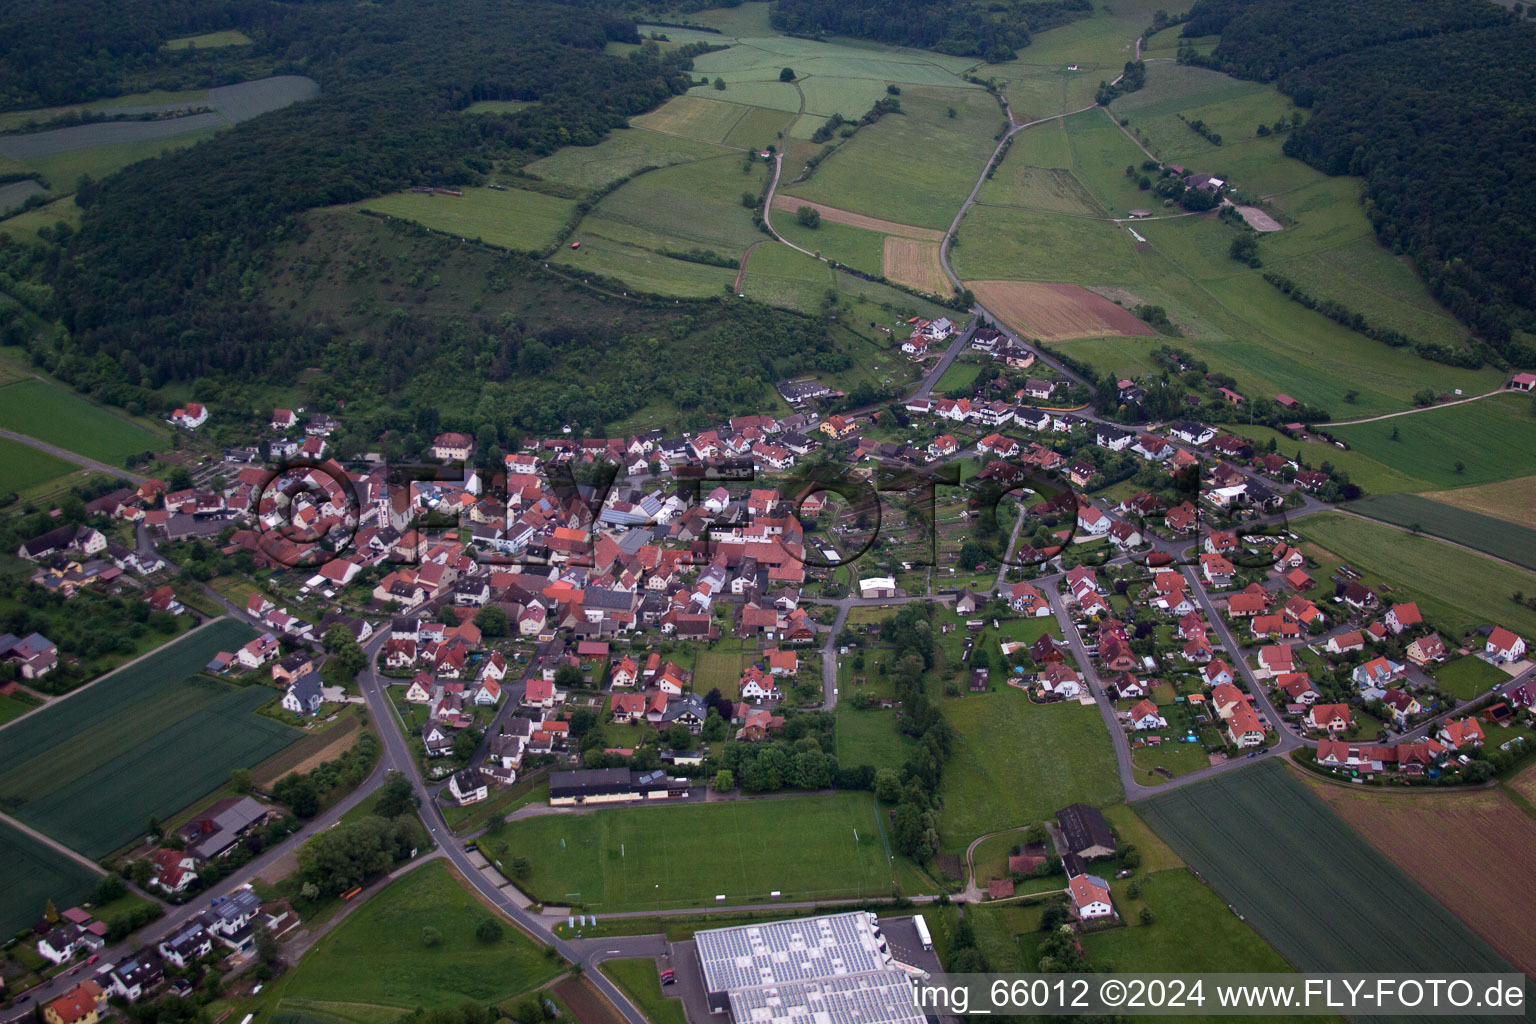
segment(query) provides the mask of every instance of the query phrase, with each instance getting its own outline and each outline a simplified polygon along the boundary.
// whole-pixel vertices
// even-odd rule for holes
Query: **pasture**
[[[515,250],[540,250],[554,243],[576,209],[576,201],[521,189],[467,188],[461,197],[403,192],[364,201],[359,208],[416,222],[434,230]]]
[[[1006,686],[999,691],[944,700],[944,712],[958,734],[953,756],[945,766],[942,786],[941,849],[958,853],[977,835],[1046,818],[1068,803],[1084,802],[1102,806],[1120,801],[1122,793],[1113,750],[1098,709],[1069,702],[1046,706],[1032,706],[1022,691]]]
[[[1498,483],[1427,493],[1423,497],[1536,530],[1536,475],[1502,481]]]
[[[1416,529],[1536,570],[1536,529],[1488,516],[1456,504],[1454,497],[1447,501],[1434,500],[1414,494],[1391,494],[1367,497],[1343,506],[1349,511],[1391,524]],[[1445,492],[1453,497],[1457,492]]]
[[[772,218],[774,229],[788,241],[822,257],[871,275],[884,274],[883,260],[884,246],[887,236],[858,227],[835,222],[824,217],[816,228],[808,228],[799,224],[792,210],[788,213],[776,212]]]
[[[483,904],[442,860],[421,865],[367,898],[367,902],[322,939],[303,957],[298,966],[277,982],[276,1010],[303,1013],[307,1002],[352,1004],[357,1011],[389,1006],[401,1012],[418,1007],[430,1009],[458,1005],[466,999],[483,1005],[497,1003],[542,984],[560,972],[559,963],[544,956],[542,948]],[[503,936],[492,944],[478,941],[474,929],[487,918],[502,921]],[[441,940],[428,947],[421,938],[428,927],[436,930]]]
[[[724,147],[655,132],[621,129],[612,132],[601,142],[592,146],[567,146],[546,157],[526,165],[522,171],[532,177],[590,189],[604,187],[647,168],[665,167],[729,153]]]
[[[1511,593],[1531,590],[1531,574],[1427,537],[1410,535],[1406,531],[1334,512],[1327,512],[1296,521],[1291,528],[1364,574],[1368,583],[1386,583],[1392,590],[1381,594],[1384,599],[1417,601],[1425,618],[1457,634],[1446,638],[1448,642],[1479,625],[1501,624],[1524,635],[1536,635],[1536,611],[1510,601]]]
[[[1332,810],[1495,949],[1526,974],[1536,972],[1536,934],[1527,925],[1529,904],[1510,895],[1523,891],[1532,868],[1536,868],[1536,821],[1512,800],[1502,788],[1470,793],[1379,793],[1308,779],[1308,785]]]
[[[817,310],[824,304],[829,293],[834,293],[832,271],[826,264],[778,242],[768,241],[754,247],[748,259],[743,291],[749,298],[769,304],[809,313]]]
[[[893,874],[873,797],[868,793],[842,792],[834,794],[737,801],[603,809],[581,814],[550,814],[512,821],[500,835],[481,844],[500,859],[523,855],[533,864],[526,891],[545,902],[580,901],[599,913],[713,905],[715,894],[724,894],[731,905],[768,900],[770,891],[781,891],[785,900],[813,900],[890,894]]]
[[[45,227],[52,228],[61,221],[76,229],[80,226],[81,212],[71,196],[51,201],[46,205],[8,217],[0,221],[0,231],[14,240],[24,242],[36,242],[38,230]]]
[[[79,467],[73,463],[7,438],[0,438],[0,495],[12,492],[20,492],[76,471]]]
[[[790,195],[776,194],[772,209],[794,216],[802,206],[808,206],[817,211],[823,221],[906,238],[938,242],[944,238],[944,230],[918,227],[894,222],[796,198]]]
[[[96,405],[71,391],[43,380],[29,377],[0,387],[0,426],[27,435],[109,465],[121,465],[128,455],[161,450],[167,445],[165,439],[126,417]]]
[[[1328,427],[1329,431],[1360,452],[1388,466],[1428,481],[1436,489],[1489,483],[1531,474],[1532,452],[1536,452],[1536,419],[1529,396],[1506,393],[1471,402],[1358,425]]]
[[[1272,759],[1139,802],[1137,810],[1160,836],[1294,965],[1304,971],[1508,971],[1500,956],[1430,896],[1416,882],[1365,841],[1279,762]],[[1306,879],[1306,885],[1289,884],[1282,879]],[[1393,936],[1391,943],[1378,941],[1384,933]]]
[[[954,290],[942,267],[939,243],[888,236],[883,242],[882,267],[884,276],[894,282],[928,294],[946,295]]]
[[[1087,337],[1156,337],[1155,331],[1127,310],[1107,299],[1078,285],[1040,282],[994,281],[969,281],[968,286],[1006,324],[1024,336],[1048,342]]]
[[[139,836],[150,817],[168,818],[196,799],[224,784],[234,768],[252,767],[300,737],[297,731],[253,712],[276,696],[272,689],[257,685],[242,688],[199,675],[200,668],[220,650],[232,650],[255,634],[241,623],[225,619],[171,644],[86,689],[6,728],[0,756],[0,805],[17,818],[90,857],[103,857]]]
[[[720,99],[712,99],[702,95],[688,94],[670,100],[655,111],[631,118],[632,127],[688,138],[707,143],[723,144],[734,127],[756,108]],[[780,115],[783,122],[787,123],[788,115]]]
[[[0,822],[0,861],[7,866],[0,874],[0,932],[10,937],[41,919],[47,902],[51,899],[57,908],[66,908],[79,902],[89,895],[97,883],[99,876],[82,865],[9,825]]]

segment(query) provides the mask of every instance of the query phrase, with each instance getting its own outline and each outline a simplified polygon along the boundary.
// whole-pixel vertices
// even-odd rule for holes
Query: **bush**
[[[818,228],[821,221],[820,213],[814,207],[803,205],[797,209],[796,214],[797,221],[803,226],[812,229]]]
[[[499,941],[503,935],[503,927],[498,921],[492,918],[486,918],[477,927],[475,933],[477,939],[483,944],[492,944]]]
[[[422,928],[421,938],[422,945],[427,948],[434,948],[440,945],[443,939],[441,932],[437,929],[430,926]]]

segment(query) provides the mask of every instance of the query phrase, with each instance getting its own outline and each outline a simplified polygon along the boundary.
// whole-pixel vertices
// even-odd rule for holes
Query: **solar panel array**
[[[915,1010],[910,980],[890,957],[873,915],[860,911],[821,917],[700,931],[694,938],[708,992],[727,994],[735,1024],[920,1024],[923,1016]]]
[[[737,1024],[923,1024],[924,1014],[916,1007],[912,982],[905,975],[892,971],[745,989],[730,993],[730,1004],[733,1021]]]

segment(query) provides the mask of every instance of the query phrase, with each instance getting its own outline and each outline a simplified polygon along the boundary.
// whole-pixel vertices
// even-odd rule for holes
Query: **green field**
[[[1368,497],[1344,506],[1348,511],[1400,526],[1416,527],[1425,533],[1452,541],[1536,570],[1536,530],[1442,502],[1410,494],[1392,494]]]
[[[0,220],[0,231],[16,241],[36,243],[38,230],[45,227],[52,228],[61,221],[78,230],[81,214],[72,197],[67,196],[43,206]]]
[[[0,387],[0,426],[28,435],[110,465],[121,465],[128,455],[160,450],[167,445],[164,438],[122,416],[95,405],[64,388],[33,377]]]
[[[1304,971],[1512,971],[1492,949],[1338,817],[1272,759],[1139,802],[1137,809],[1159,834],[1296,967]],[[1180,941],[1199,941],[1185,934]]]
[[[1536,419],[1529,396],[1501,394],[1471,402],[1358,425],[1328,427],[1329,431],[1358,451],[1390,467],[1427,481],[1436,490],[1494,482],[1530,474],[1536,445]],[[1463,463],[1463,471],[1456,472],[1456,463]]]
[[[769,304],[813,313],[823,305],[829,292],[833,291],[832,271],[826,264],[778,242],[766,242],[753,249],[748,261],[743,291],[749,298]]]
[[[362,202],[361,209],[414,221],[429,228],[511,249],[537,251],[554,243],[576,208],[576,201],[520,189],[467,188],[461,197],[402,192]]]
[[[40,172],[54,192],[73,192],[81,176],[88,175],[97,180],[107,177],[129,165],[160,156],[165,151],[189,147],[210,138],[222,129],[217,127],[206,127],[163,137],[95,146],[17,162],[26,169]]]
[[[635,130],[617,130],[595,146],[571,146],[560,149],[550,156],[530,163],[523,169],[528,175],[585,188],[599,188],[649,167],[663,167],[726,154],[730,151],[718,146],[654,132]]]
[[[1477,696],[1487,693],[1492,686],[1509,681],[1509,676],[1504,671],[1473,655],[1469,655],[1448,662],[1432,670],[1431,674],[1441,688],[1463,700],[1470,700]]]
[[[482,944],[474,934],[479,923],[496,916],[462,885],[443,861],[422,865],[377,893],[311,949],[292,972],[281,981],[276,1009],[304,1013],[307,1000],[358,1005],[358,1009],[390,1007],[400,1010],[456,1006],[468,999],[482,1005],[497,1003],[538,986],[559,973],[559,963],[542,955],[542,948],[504,919],[502,939]],[[425,928],[436,928],[442,940],[430,949],[421,939]]]
[[[57,107],[0,112],[0,131],[16,131],[27,129],[29,125],[40,125],[63,115],[99,111],[110,111],[127,107],[143,107],[202,106],[207,105],[209,90],[205,88],[176,91],[158,90],[124,95]]]
[[[1307,517],[1294,523],[1291,529],[1328,550],[1365,575],[1367,583],[1383,582],[1393,588],[1392,593],[1382,593],[1383,600],[1416,600],[1425,618],[1454,634],[1444,637],[1449,643],[1476,626],[1501,624],[1523,635],[1536,635],[1536,611],[1509,600],[1514,591],[1532,591],[1531,574],[1439,541],[1350,516],[1330,512]]]
[[[10,936],[42,919],[46,904],[51,899],[57,908],[64,909],[86,898],[97,884],[98,876],[83,866],[8,825],[0,823],[0,861],[7,865],[0,875],[0,933]]]
[[[241,688],[197,673],[219,650],[233,650],[255,634],[248,626],[226,619],[171,644],[136,663],[6,729],[0,752],[0,805],[17,818],[92,858],[103,857],[142,834],[149,817],[167,818],[225,782],[234,768],[255,766],[299,737],[295,730],[252,712],[275,697],[274,690],[260,685]]]
[[[34,709],[38,705],[15,696],[8,696],[0,695],[0,725],[24,714]]]
[[[704,804],[604,809],[582,814],[552,814],[512,821],[501,835],[482,844],[500,860],[523,855],[533,864],[526,890],[543,902],[581,902],[600,912],[712,906],[715,894],[724,894],[729,905],[768,900],[770,891],[779,890],[788,901],[890,894],[893,876],[873,799],[869,793],[844,792],[831,795],[744,800]]]
[[[836,710],[836,755],[840,765],[851,766],[870,764],[878,769],[883,767],[898,768],[905,762],[915,744],[913,739],[900,732],[896,723],[897,710],[891,709],[856,710],[845,701],[840,702]]]
[[[883,275],[883,245],[885,236],[878,232],[824,220],[814,229],[801,226],[792,213],[776,210],[773,219],[774,229],[787,240],[811,252],[871,275]]]
[[[600,968],[641,1010],[652,1024],[688,1024],[680,997],[668,998],[660,986],[656,961],[650,957],[604,961]]]
[[[787,157],[779,192],[898,223],[942,230],[948,227],[996,144],[993,137],[1004,120],[993,98],[977,89],[905,88],[899,98],[903,110],[864,128],[823,161],[808,181],[793,183],[796,173]],[[953,119],[946,115],[951,107],[957,112]],[[922,160],[918,154],[935,154]]]
[[[1390,468],[1358,451],[1340,448],[1323,441],[1298,442],[1264,426],[1234,423],[1222,425],[1226,430],[1260,443],[1275,440],[1279,452],[1293,457],[1315,469],[1328,462],[1336,472],[1347,474],[1350,480],[1372,494],[1388,494],[1408,490],[1418,490],[1428,486],[1427,482]]]
[[[76,464],[7,438],[0,438],[0,494],[23,491],[72,472],[80,468]]]
[[[170,50],[206,49],[250,44],[252,40],[239,30],[223,30],[198,35],[168,40],[161,49]]]
[[[955,752],[946,765],[942,787],[941,846],[945,851],[960,851],[977,835],[1048,818],[1067,803],[1084,802],[1102,806],[1120,801],[1122,793],[1112,746],[1097,708],[1066,702],[1049,706],[1032,706],[1022,691],[1009,687],[997,692],[946,700],[943,710],[958,734]]]

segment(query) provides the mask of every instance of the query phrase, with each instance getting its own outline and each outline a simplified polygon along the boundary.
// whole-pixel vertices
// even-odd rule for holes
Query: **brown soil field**
[[[253,780],[258,787],[268,788],[281,778],[292,772],[306,772],[326,761],[333,760],[355,743],[360,727],[360,720],[353,715],[324,732],[307,737],[257,767],[253,773]]]
[[[832,222],[902,237],[935,242],[943,240],[943,231],[912,226],[891,222],[780,194],[774,197],[773,208],[793,214],[802,206],[809,206],[817,210],[822,218]]]
[[[591,982],[584,979],[567,978],[552,986],[554,993],[561,998],[569,1008],[579,1024],[624,1024],[624,1019]]]
[[[1135,315],[1103,297],[1075,284],[1005,281],[966,282],[981,301],[1008,326],[1024,336],[1046,342],[1091,337],[1120,336],[1155,337],[1155,332]]]
[[[1529,802],[1536,804],[1536,764],[1523,770],[1512,779],[1508,780],[1507,784]]]
[[[950,293],[951,287],[940,263],[940,243],[892,236],[887,236],[883,242],[882,270],[885,277],[894,282],[930,294],[945,295]]]
[[[1300,775],[1309,785],[1340,816],[1506,958],[1527,974],[1536,969],[1536,931],[1529,927],[1533,906],[1527,882],[1536,865],[1536,822],[1499,789],[1457,793],[1361,792]]]
[[[1490,484],[1452,490],[1424,493],[1424,497],[1536,529],[1536,476],[1528,476]]]

